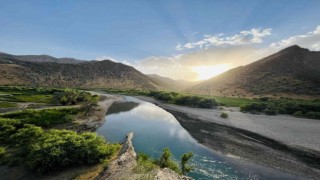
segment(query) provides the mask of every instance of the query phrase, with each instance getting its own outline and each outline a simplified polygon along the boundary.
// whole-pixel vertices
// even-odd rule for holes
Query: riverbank
[[[94,131],[105,122],[105,116],[109,108],[114,102],[122,100],[122,98],[121,96],[106,94],[97,92],[89,91],[92,95],[98,95],[100,96],[100,100],[97,104],[98,106],[87,116],[81,116],[77,117],[74,123],[79,124],[79,126],[78,131],[82,131],[87,130],[85,131],[91,130],[89,131]]]
[[[166,110],[176,117],[176,118],[184,128],[188,130],[190,134],[202,144],[214,150],[230,156],[248,160],[255,163],[277,169],[304,177],[312,178],[316,178],[320,176],[320,154],[318,150],[318,135],[317,126],[319,122],[315,120],[305,119],[296,119],[289,121],[290,117],[278,116],[269,116],[245,114],[237,111],[237,109],[226,109],[220,110],[191,108],[169,104],[165,104],[152,98],[148,97],[138,96],[139,99],[153,103]],[[228,119],[219,118],[220,112],[226,112],[230,115]],[[304,141],[308,143],[300,143]]]

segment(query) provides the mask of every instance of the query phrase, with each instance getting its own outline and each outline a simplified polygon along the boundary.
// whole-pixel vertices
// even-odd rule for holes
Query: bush
[[[0,158],[1,158],[5,155],[6,151],[7,150],[3,147],[0,147]]]
[[[177,163],[172,160],[172,154],[170,150],[168,149],[170,148],[164,148],[163,150],[163,154],[161,156],[160,160],[158,160],[157,164],[162,168],[168,168],[176,172],[177,173],[181,174],[181,172],[179,168]]]
[[[302,117],[303,116],[303,112],[301,111],[296,111],[293,115],[293,116],[298,117]]]
[[[96,163],[101,161],[105,158],[112,155],[119,147],[119,145],[106,144],[105,140],[101,137],[96,135],[95,133],[91,133],[87,132],[82,134],[77,134],[76,132],[65,130],[50,130],[42,135],[35,143],[31,144],[29,153],[28,154],[28,163],[30,167],[40,173],[62,168],[78,164],[89,164]]]
[[[278,113],[278,111],[273,109],[267,109],[269,110],[265,110],[265,113],[268,115],[277,115]]]
[[[79,111],[79,110],[75,108],[66,108],[64,109],[54,109],[34,110],[25,110],[7,114],[1,115],[1,117],[6,118],[14,119],[18,119],[25,123],[33,124],[39,126],[46,127],[50,127],[56,124],[66,123],[67,122],[72,121],[72,116],[70,115],[76,115]]]
[[[154,160],[148,155],[143,153],[139,153],[137,157],[137,165],[134,169],[135,174],[136,173],[143,174],[148,173],[157,168],[157,165],[155,164],[155,160]]]
[[[220,117],[223,118],[228,118],[228,114],[223,112],[224,113],[221,113]]]
[[[305,117],[315,119],[320,119],[320,112],[307,112],[305,115]]]
[[[20,123],[22,122],[18,120],[6,119],[0,119],[0,143],[12,146],[20,150],[14,153],[14,157],[18,160],[14,162],[26,162],[31,168],[40,173],[80,164],[90,164],[99,162],[112,155],[120,148],[120,144],[110,144],[106,143],[103,137],[98,136],[94,133],[86,132],[81,134],[68,130],[52,130],[46,131],[41,128],[34,125]],[[18,153],[23,151],[23,154]]]
[[[188,165],[188,163],[193,156],[193,153],[189,152],[190,153],[186,153],[182,155],[181,160],[181,171],[183,175],[185,175],[191,171],[192,169],[192,167]]]

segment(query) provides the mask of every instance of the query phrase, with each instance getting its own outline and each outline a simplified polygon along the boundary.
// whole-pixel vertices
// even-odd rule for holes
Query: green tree
[[[160,159],[158,163],[158,165],[162,168],[167,168],[171,169],[176,172],[180,174],[181,172],[179,168],[178,167],[177,163],[174,162],[171,157],[172,157],[172,154],[170,150],[168,149],[170,148],[164,148],[163,150],[163,154],[162,154]]]
[[[181,160],[181,170],[183,175],[185,175],[190,172],[193,168],[192,167],[188,165],[188,163],[193,156],[193,153],[191,152],[187,153],[186,153],[182,155]]]

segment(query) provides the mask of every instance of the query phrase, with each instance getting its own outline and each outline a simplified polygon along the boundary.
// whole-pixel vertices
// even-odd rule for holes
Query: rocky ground
[[[134,169],[137,164],[136,160],[136,156],[137,156],[132,143],[133,134],[132,132],[127,135],[127,136],[126,140],[122,146],[122,148],[119,153],[118,158],[109,164],[107,169],[99,179],[104,180],[134,180],[141,179],[168,180],[191,180],[191,178],[185,176],[181,176],[173,171],[169,169],[166,168],[162,169],[159,168],[154,170],[149,173],[143,174],[138,174],[134,172]]]

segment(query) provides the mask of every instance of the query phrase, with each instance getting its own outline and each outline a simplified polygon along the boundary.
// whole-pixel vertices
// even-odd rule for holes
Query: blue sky
[[[252,48],[268,47],[271,43],[278,42],[284,39],[314,31],[320,23],[320,0],[266,0],[262,1],[256,0],[232,0],[228,1],[200,0],[153,0],[144,1],[138,0],[92,1],[70,0],[66,1],[58,0],[21,1],[17,0],[0,0],[0,51],[15,54],[47,54],[58,57],[72,57],[89,60],[98,58],[111,57],[119,61],[124,61],[141,69],[142,64],[138,62],[155,57],[172,57],[178,55],[199,52],[199,48],[195,49],[186,48],[181,50],[176,45],[184,46],[185,44],[199,42],[207,37],[221,34],[222,38],[227,39],[243,31],[271,29],[269,35],[262,36],[261,41],[248,44],[227,44],[227,46],[239,46],[248,45]]]

